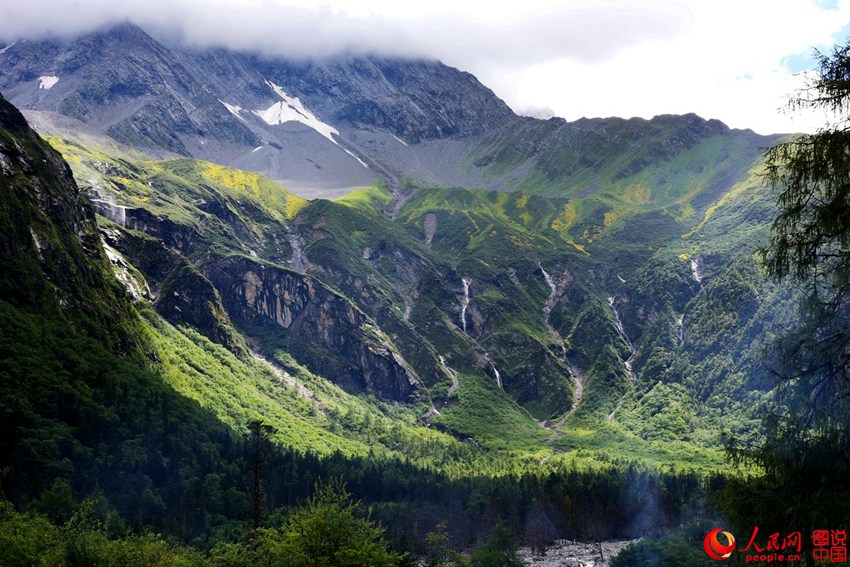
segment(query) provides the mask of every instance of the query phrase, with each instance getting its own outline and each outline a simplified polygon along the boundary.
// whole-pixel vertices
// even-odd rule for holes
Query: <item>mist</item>
[[[473,74],[519,113],[542,117],[557,115],[571,120],[586,116],[650,117],[658,114],[694,112],[705,118],[718,118],[734,128],[751,128],[762,133],[808,131],[820,126],[819,118],[796,120],[778,111],[788,94],[802,85],[798,73],[805,66],[814,47],[829,49],[850,26],[850,2],[825,3],[814,0],[719,0],[709,3],[698,0],[529,0],[519,3],[464,2],[440,0],[411,4],[379,0],[309,2],[305,0],[176,0],[168,3],[145,0],[77,0],[0,1],[0,42],[7,44],[25,39],[71,38],[128,20],[166,44],[200,48],[217,47],[291,59],[324,57],[344,53],[431,58]]]
[[[125,21],[133,22],[158,38],[198,47],[214,46],[292,58],[325,56],[346,52],[407,56],[428,56],[474,68],[485,61],[507,66],[527,66],[565,57],[588,63],[604,61],[626,47],[654,38],[669,36],[688,25],[689,13],[685,6],[669,2],[644,2],[639,6],[612,0],[592,3],[592,7],[580,2],[525,2],[521,8],[484,5],[456,7],[454,2],[443,2],[445,10],[431,4],[429,10],[417,13],[417,9],[395,10],[373,3],[353,9],[324,4],[317,7],[275,0],[247,0],[238,2],[218,0],[178,0],[166,3],[130,0],[118,4],[109,0],[77,1],[47,0],[32,2],[0,2],[0,39],[6,42],[54,37],[67,39]]]

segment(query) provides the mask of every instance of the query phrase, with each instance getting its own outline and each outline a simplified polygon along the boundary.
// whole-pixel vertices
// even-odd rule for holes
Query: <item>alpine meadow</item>
[[[631,118],[542,119],[519,115],[474,76],[433,59],[353,51],[297,57],[193,42],[128,20],[91,31],[0,41],[0,511],[0,566],[454,566],[589,565],[678,567],[729,564],[824,565],[845,562],[850,475],[850,44],[817,55],[807,90],[791,95],[791,112],[806,108],[832,112],[834,123],[811,134],[757,134],[692,114]]]

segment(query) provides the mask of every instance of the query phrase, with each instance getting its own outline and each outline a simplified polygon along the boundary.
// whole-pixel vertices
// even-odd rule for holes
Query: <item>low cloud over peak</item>
[[[694,112],[742,128],[754,128],[762,133],[811,129],[810,123],[794,122],[777,111],[785,95],[800,86],[785,62],[801,60],[814,47],[829,48],[850,22],[850,0],[825,4],[816,0],[714,0],[529,0],[519,3],[465,2],[438,0],[412,5],[389,0],[327,1],[319,5],[305,0],[173,0],[167,3],[144,0],[33,0],[0,3],[0,42],[50,36],[68,38],[130,20],[158,39],[200,48],[214,46],[290,58],[322,57],[344,52],[432,58],[473,73],[515,109],[551,108],[555,114],[570,119],[582,116],[652,116],[656,114]]]

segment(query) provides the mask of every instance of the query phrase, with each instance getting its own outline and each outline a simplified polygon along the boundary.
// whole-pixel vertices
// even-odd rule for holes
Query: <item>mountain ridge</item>
[[[358,186],[369,186],[382,179],[394,193],[406,182],[526,191],[540,184],[558,192],[583,181],[574,172],[553,166],[553,160],[562,160],[565,145],[580,144],[579,153],[605,161],[616,152],[599,144],[642,135],[654,129],[662,144],[652,156],[632,147],[638,155],[620,171],[623,179],[633,179],[659,158],[674,157],[676,147],[717,136],[770,141],[747,131],[717,129],[717,121],[694,122],[693,116],[661,116],[651,119],[582,119],[571,123],[558,119],[542,120],[518,116],[471,75],[434,61],[370,56],[341,55],[320,60],[291,60],[230,52],[221,48],[205,51],[159,43],[133,24],[127,24],[66,41],[18,42],[0,54],[0,90],[25,110],[50,110],[81,119],[105,135],[156,154],[165,151],[263,173],[308,196],[338,196]],[[262,117],[278,104],[292,117],[282,124]],[[49,89],[42,88],[39,77],[54,77]],[[312,113],[319,122],[299,119],[299,114]],[[111,47],[93,56],[93,48]]]

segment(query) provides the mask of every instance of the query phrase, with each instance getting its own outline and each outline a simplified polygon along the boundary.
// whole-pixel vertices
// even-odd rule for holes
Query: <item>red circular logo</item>
[[[709,531],[704,540],[704,550],[709,557],[715,560],[724,560],[729,558],[735,549],[735,539],[732,534],[719,528]],[[725,545],[719,541],[718,536],[721,532],[729,542]]]

